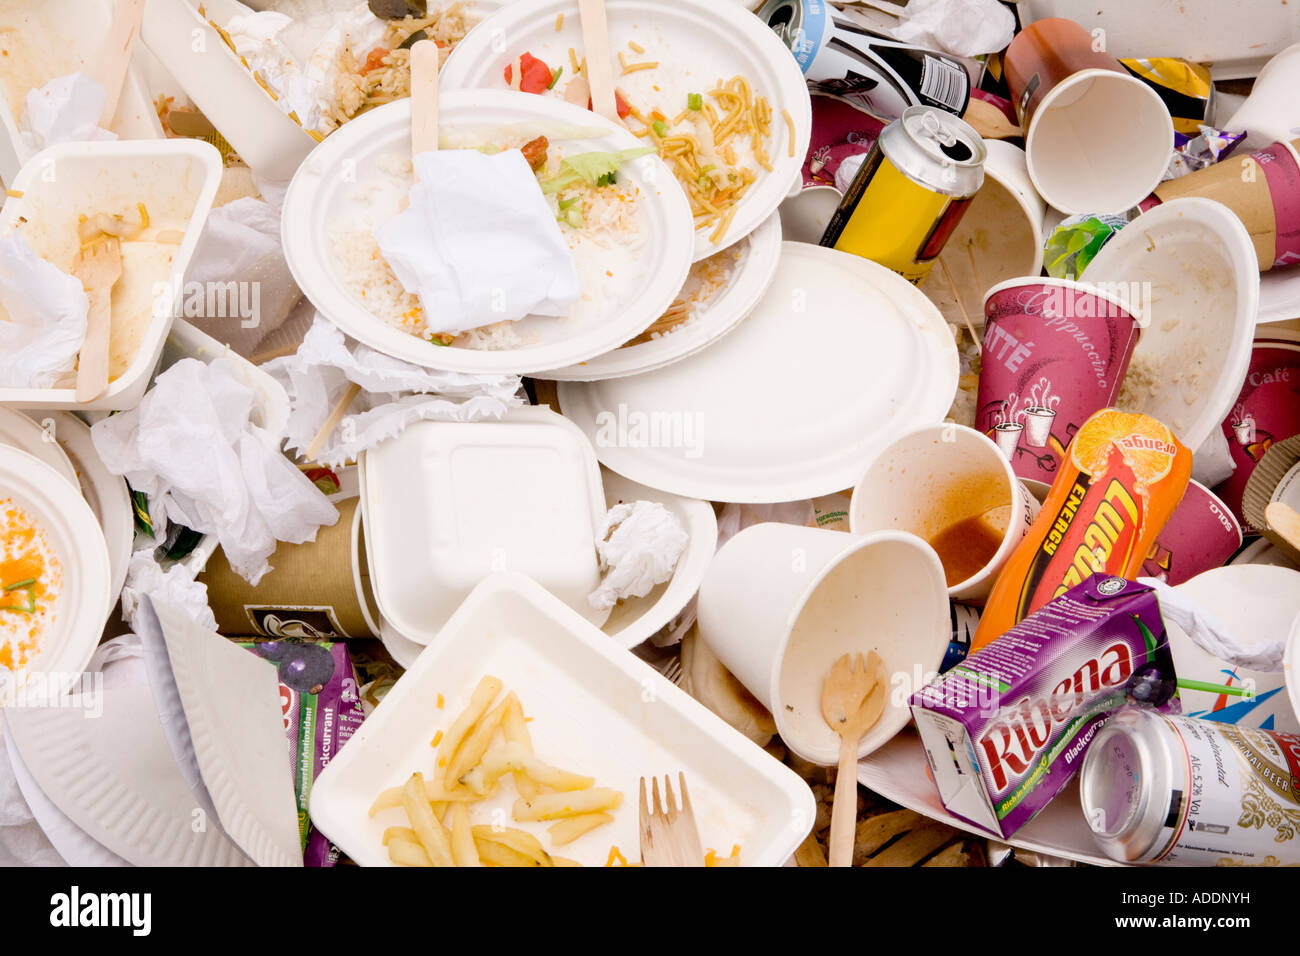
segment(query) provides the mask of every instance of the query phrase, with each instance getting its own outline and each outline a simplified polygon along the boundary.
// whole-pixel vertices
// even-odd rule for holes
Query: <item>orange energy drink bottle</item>
[[[1151,547],[1182,498],[1191,476],[1192,454],[1164,424],[1148,416],[1109,408],[1097,412],[1081,425],[1069,447],[1068,454],[1039,514],[997,578],[971,645],[972,652],[990,643],[1037,609],[1097,572],[1131,579],[1136,577]]]
[[[957,117],[934,107],[913,106],[884,128],[843,197],[819,244],[868,258],[918,283],[925,278],[983,182],[986,148],[978,133]]]

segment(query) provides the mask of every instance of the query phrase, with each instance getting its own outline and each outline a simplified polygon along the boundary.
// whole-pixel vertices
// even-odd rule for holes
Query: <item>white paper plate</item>
[[[16,781],[29,810],[40,828],[57,852],[69,866],[86,867],[131,866],[129,862],[96,841],[83,831],[46,796],[28,770],[6,725],[5,730],[5,750]]]
[[[31,413],[37,421],[53,421],[53,436],[71,464],[83,496],[98,520],[108,545],[113,595],[119,595],[123,587],[132,553],[134,534],[134,516],[129,490],[124,478],[110,472],[94,447],[90,427],[74,415],[66,412]]]
[[[858,783],[899,805],[933,819],[978,836],[993,838],[1019,849],[1100,866],[1120,866],[1101,853],[1084,818],[1079,798],[1077,778],[1069,783],[1036,817],[1007,840],[955,816],[944,808],[937,788],[927,773],[927,762],[923,744],[914,729],[907,728],[858,764]]]
[[[1150,415],[1165,423],[1186,446],[1196,451],[1226,418],[1238,396],[1248,368],[1259,304],[1259,271],[1250,237],[1238,218],[1222,204],[1202,198],[1182,198],[1159,205],[1138,217],[1110,240],[1084,272],[1084,283],[1149,283],[1149,308],[1149,323],[1143,327],[1124,381],[1127,386],[1144,366],[1153,380],[1133,405],[1125,404],[1124,387],[1117,404]]]
[[[651,637],[676,617],[696,594],[717,548],[717,522],[712,505],[705,501],[681,497],[641,485],[606,469],[601,469],[607,509],[620,503],[641,500],[661,503],[680,520],[690,539],[670,579],[654,588],[644,597],[625,600],[615,606],[602,628],[618,645],[631,649]]]
[[[716,243],[709,241],[709,229],[696,233],[694,259],[702,259],[748,235],[778,208],[804,162],[811,134],[811,103],[802,72],[786,46],[762,21],[736,4],[688,0],[606,0],[611,57],[623,52],[630,62],[658,61],[661,67],[620,76],[620,65],[614,60],[615,83],[634,107],[658,104],[670,118],[685,108],[688,93],[711,90],[718,81],[744,75],[756,95],[765,96],[772,109],[771,172],[763,171],[740,202],[726,234]],[[553,67],[566,67],[553,96],[560,96],[571,72],[568,50],[583,51],[577,0],[519,0],[485,20],[458,45],[443,67],[440,80],[444,89],[504,89],[504,68],[525,50]],[[783,110],[788,112],[794,124],[794,149],[791,155]],[[635,41],[647,51],[636,55],[627,45]],[[564,14],[562,29],[555,30],[558,15]]]
[[[275,666],[227,639],[194,623],[184,612],[160,602],[154,604],[200,773],[227,835],[259,866],[303,866],[292,774],[285,763],[285,744],[280,685]]]
[[[958,356],[951,332],[935,306],[912,285],[888,269],[860,257],[815,245],[785,242],[775,281],[748,320],[712,347],[671,366],[637,376],[594,383],[559,383],[561,410],[589,436],[603,465],[637,482],[685,496],[714,501],[780,502],[829,494],[853,486],[878,451],[904,431],[943,420],[957,388]]]
[[[12,497],[47,533],[50,546],[62,564],[62,589],[55,619],[41,639],[41,644],[25,670],[29,673],[62,674],[70,678],[83,673],[98,643],[108,614],[118,596],[112,591],[108,549],[97,519],[75,485],[68,482],[49,466],[26,453],[6,445],[0,447],[0,498]]]
[[[289,186],[283,210],[282,237],[286,258],[295,280],[315,306],[347,334],[389,355],[431,368],[469,372],[528,373],[574,364],[615,349],[650,325],[671,303],[685,279],[691,260],[691,216],[685,196],[659,158],[647,155],[624,165],[619,175],[638,186],[645,245],[637,256],[645,271],[636,281],[616,286],[617,298],[598,314],[577,322],[568,318],[529,316],[514,323],[519,335],[535,342],[515,349],[487,350],[438,346],[400,330],[372,314],[344,282],[331,236],[337,230],[397,213],[408,188],[396,186],[381,164],[386,156],[410,156],[410,102],[405,100],[378,108],[354,120],[325,140],[305,161]],[[600,137],[562,140],[566,153],[634,148],[641,145],[628,131],[571,104],[513,91],[468,90],[441,94],[439,102],[440,131],[443,137],[492,131],[517,124],[540,133],[558,127],[609,131]]]
[[[310,819],[346,854],[361,865],[390,865],[381,839],[384,829],[405,819],[399,809],[368,816],[368,808],[381,790],[404,783],[413,771],[432,774],[436,753],[428,744],[433,732],[450,725],[483,675],[495,676],[520,697],[534,747],[541,760],[586,775],[624,794],[614,821],[555,851],[588,866],[603,866],[613,844],[631,861],[638,857],[637,794],[639,777],[685,772],[703,846],[725,853],[738,842],[744,866],[780,866],[810,831],[816,813],[811,790],[789,770],[530,580],[518,574],[502,574],[483,582],[318,777],[310,796]],[[549,850],[548,823],[511,823],[510,808],[517,794],[507,779],[496,796],[472,809],[474,824],[500,819],[537,834]],[[441,693],[447,702],[441,711],[430,705]]]
[[[428,644],[478,583],[494,571],[515,570],[528,574],[597,626],[609,616],[590,607],[586,599],[600,581],[595,539],[606,510],[597,460],[585,436],[572,423],[544,406],[513,409],[500,420],[469,423],[419,422],[361,456],[362,489],[367,557],[379,612],[399,633],[415,643]]]
[[[742,241],[715,255],[738,257],[727,283],[719,290],[695,319],[665,335],[640,344],[622,347],[578,365],[546,372],[544,378],[559,381],[591,381],[628,376],[664,367],[698,352],[735,328],[753,309],[766,291],[775,275],[782,247],[781,221],[779,215],[773,215]]]
[[[74,486],[78,484],[78,475],[68,456],[56,438],[57,432],[52,428],[48,430],[33,419],[9,408],[0,407],[0,443],[16,448],[29,454],[47,464]]]
[[[62,706],[10,706],[3,713],[6,726],[36,784],[60,812],[104,848],[138,866],[247,866],[253,864],[213,819],[196,829],[195,803],[172,757],[148,686],[105,689],[96,696],[103,713],[71,705],[66,698]]]

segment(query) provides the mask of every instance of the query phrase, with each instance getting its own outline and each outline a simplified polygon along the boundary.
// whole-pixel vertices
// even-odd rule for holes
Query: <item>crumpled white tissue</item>
[[[521,151],[512,149],[491,155],[468,149],[429,151],[414,157],[417,182],[410,188],[408,208],[375,230],[382,254],[406,291],[419,296],[429,331],[455,333],[531,315],[565,316],[582,294],[572,255],[537,181]]]
[[[335,523],[339,512],[328,500],[278,449],[280,436],[271,435],[249,421],[255,398],[254,388],[245,383],[234,360],[221,357],[206,365],[196,359],[183,359],[158,376],[154,385],[135,409],[101,420],[91,428],[95,448],[110,471],[126,477],[133,488],[153,498],[165,499],[167,518],[201,533],[216,535],[233,569],[254,585],[271,568],[268,559],[279,541],[298,543],[314,540],[318,526]]]
[[[278,35],[294,23],[290,17],[274,11],[263,11],[234,17],[224,26],[239,54],[244,57],[251,69],[262,77],[278,96],[277,105],[285,114],[294,113],[304,128],[316,130],[322,123],[319,95],[319,81],[306,73],[289,47],[278,39]]]
[[[1012,41],[1015,29],[1015,17],[1006,5],[996,0],[911,0],[904,11],[902,23],[891,32],[895,39],[940,50],[959,57],[973,57],[1002,50]]]
[[[66,142],[116,140],[116,134],[97,125],[104,108],[107,94],[103,86],[84,73],[77,72],[51,80],[42,87],[28,92],[20,125],[20,135],[23,145],[34,152]]]
[[[1156,589],[1162,616],[1182,629],[1194,643],[1211,655],[1234,666],[1267,673],[1273,673],[1282,671],[1286,640],[1285,636],[1266,643],[1244,644],[1212,614],[1177,589],[1157,579],[1144,577],[1137,579],[1139,583]]]
[[[258,342],[281,326],[302,295],[286,263],[281,240],[281,208],[273,191],[265,200],[250,197],[240,198],[210,211],[186,275],[187,282],[202,283],[205,289],[237,281],[237,291],[227,296],[224,314],[208,314],[206,306],[202,317],[186,315],[189,320],[242,355],[249,356]],[[259,190],[272,185],[259,182]]]
[[[126,582],[121,595],[122,618],[137,633],[142,630],[142,625],[137,623],[144,598],[160,601],[183,611],[190,619],[210,630],[217,630],[215,617],[209,606],[206,585],[195,580],[193,572],[185,564],[175,563],[165,570],[154,557],[152,548],[144,548],[133,553],[128,566]]]
[[[589,604],[598,611],[610,610],[621,599],[645,596],[657,585],[671,579],[677,563],[689,542],[689,537],[677,516],[659,502],[637,501],[615,505],[608,512],[597,537],[596,545],[601,570],[604,574],[600,584],[588,597]]]
[[[436,371],[407,363],[350,341],[332,323],[318,315],[295,354],[263,364],[262,368],[284,385],[293,406],[286,429],[287,449],[305,450],[351,383],[362,386],[342,424],[334,431],[314,460],[331,468],[355,459],[361,452],[397,434],[417,420],[470,421],[501,417],[508,409],[525,404],[519,393],[521,381],[518,376]]]
[[[39,256],[20,233],[16,231],[0,238],[0,306],[5,314],[0,317],[0,387],[21,388],[49,388],[74,369],[76,357],[85,338],[88,300],[81,282]]]

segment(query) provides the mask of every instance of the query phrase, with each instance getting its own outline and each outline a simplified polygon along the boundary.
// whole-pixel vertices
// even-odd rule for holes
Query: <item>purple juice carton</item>
[[[311,825],[308,813],[309,795],[315,779],[341,747],[348,741],[364,719],[357,680],[347,646],[343,643],[280,640],[276,641],[245,641],[240,644],[276,665],[279,674],[281,706],[287,741],[287,760],[293,776],[300,837],[304,852],[304,865],[311,867],[334,867],[340,854],[337,848]]]
[[[909,702],[944,806],[955,815],[1006,839],[1032,818],[1058,794],[1081,765],[1085,749],[1112,712],[1128,703],[1176,710],[1176,677],[1156,594],[1151,588],[1114,576],[1095,575],[1044,606],[914,694]]]

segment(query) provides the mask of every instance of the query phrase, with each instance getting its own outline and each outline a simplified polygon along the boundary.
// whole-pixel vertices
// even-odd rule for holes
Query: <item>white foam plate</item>
[[[705,501],[678,496],[641,485],[606,469],[601,469],[607,509],[621,503],[641,500],[661,503],[678,518],[689,537],[686,549],[680,557],[672,577],[643,597],[624,600],[615,606],[602,628],[618,645],[631,649],[654,635],[682,611],[697,592],[717,548],[717,522],[712,505]]]
[[[1157,380],[1132,408],[1163,421],[1186,446],[1196,451],[1224,421],[1240,391],[1249,363],[1259,303],[1259,271],[1250,237],[1238,218],[1222,204],[1202,198],[1183,198],[1159,205],[1138,217],[1110,240],[1084,272],[1084,283],[1150,283],[1150,313],[1139,337],[1126,378],[1133,376],[1135,367],[1147,364]]]
[[[26,452],[51,467],[70,483],[76,485],[78,481],[77,473],[68,456],[56,438],[56,430],[47,429],[23,414],[8,408],[0,407],[0,444],[5,444]]]
[[[544,406],[512,409],[501,420],[470,423],[419,422],[363,455],[361,463],[365,540],[376,602],[381,615],[408,640],[427,645],[477,584],[494,571],[515,570],[527,573],[598,627],[609,615],[592,609],[586,599],[600,581],[595,536],[606,514],[599,469],[588,440],[573,424]]]
[[[585,361],[618,347],[650,325],[670,305],[686,277],[691,259],[691,216],[685,196],[659,158],[646,155],[624,165],[619,176],[639,189],[644,245],[636,258],[644,271],[633,281],[606,284],[610,297],[604,307],[583,318],[528,316],[513,324],[525,344],[515,348],[491,350],[439,346],[403,331],[373,314],[342,279],[343,264],[333,247],[333,232],[376,225],[398,212],[410,186],[397,184],[384,167],[386,158],[410,156],[410,102],[404,99],[364,114],[330,136],[305,160],[287,190],[282,221],[282,237],[286,258],[294,279],[315,306],[347,334],[387,354],[428,367],[455,371],[533,373]],[[444,141],[474,135],[486,138],[504,127],[546,134],[569,155],[592,150],[622,150],[642,145],[624,129],[572,104],[520,92],[468,90],[443,93],[439,99],[440,134]],[[560,129],[606,132],[577,139],[558,139]]]
[[[47,533],[50,546],[62,565],[62,587],[56,612],[25,672],[77,676],[84,671],[98,643],[104,624],[118,594],[112,592],[108,549],[98,522],[76,485],[68,482],[49,466],[20,450],[0,445],[0,498],[12,498]]]
[[[1120,866],[1101,853],[1084,818],[1079,798],[1077,778],[1069,783],[1036,817],[1007,839],[952,815],[944,808],[937,788],[928,775],[925,750],[915,730],[910,726],[858,764],[858,783],[901,806],[974,835],[996,839],[1015,848],[1099,866]]]
[[[672,118],[685,107],[688,93],[711,90],[718,81],[744,75],[755,93],[766,98],[772,109],[771,172],[763,170],[737,206],[731,225],[718,242],[710,242],[708,229],[696,233],[694,259],[700,260],[736,242],[754,230],[779,207],[804,162],[811,134],[811,104],[803,74],[786,46],[761,20],[734,3],[711,3],[706,0],[606,0],[611,58],[622,51],[630,62],[658,61],[661,67],[624,75],[616,58],[613,65],[616,84],[630,104],[646,112],[658,104],[664,114]],[[566,67],[551,96],[560,98],[571,74],[567,50],[574,48],[581,60],[583,47],[576,0],[518,0],[482,22],[458,45],[441,70],[443,89],[505,89],[504,68],[525,51],[553,67]],[[782,110],[788,111],[794,126],[794,151],[790,152]],[[628,41],[635,41],[647,51],[643,55],[630,51]],[[555,30],[558,15],[564,14],[562,29]]]
[[[381,790],[404,783],[415,770],[431,776],[437,754],[428,743],[434,731],[450,725],[483,675],[495,676],[517,694],[528,717],[533,746],[540,759],[596,778],[597,784],[621,791],[624,797],[613,821],[554,851],[588,866],[603,866],[613,844],[631,861],[638,857],[637,795],[640,776],[685,773],[703,845],[724,854],[740,843],[743,866],[782,866],[812,827],[816,809],[811,791],[796,775],[533,582],[519,574],[501,574],[482,583],[319,776],[310,795],[310,815],[317,828],[360,865],[390,865],[381,839],[384,829],[405,819],[400,809],[368,817],[368,808]],[[471,810],[475,825],[498,819],[537,834],[546,848],[552,848],[544,823],[513,823],[509,812],[517,793],[507,779],[496,796]],[[447,703],[441,711],[430,705],[440,693]]]
[[[65,454],[70,463],[83,496],[98,520],[108,546],[112,581],[112,593],[117,596],[122,590],[133,548],[134,532],[134,516],[129,490],[124,478],[109,471],[94,447],[90,427],[74,415],[66,412],[32,413],[35,421],[52,421],[52,434],[56,444]]]
[[[196,798],[189,791],[171,754],[148,686],[105,689],[96,695],[103,712],[65,700],[54,706],[9,706],[2,712],[7,729],[35,783],[65,817],[109,851],[137,866],[249,866],[253,862],[227,837],[217,821],[195,818]]]
[[[822,246],[785,242],[775,281],[748,320],[710,348],[663,369],[631,377],[592,383],[559,383],[561,410],[589,436],[603,465],[633,480],[680,495],[714,501],[781,502],[829,494],[853,486],[883,446],[909,429],[942,421],[957,389],[958,356],[951,332],[937,308],[909,282],[876,263]]]
[[[779,215],[773,215],[743,240],[715,255],[722,257],[736,257],[731,274],[723,287],[716,292],[694,319],[664,335],[646,342],[622,347],[578,365],[546,372],[544,378],[559,381],[592,381],[638,374],[667,366],[702,350],[737,327],[751,312],[771,284],[779,261],[782,242],[782,229]]]

